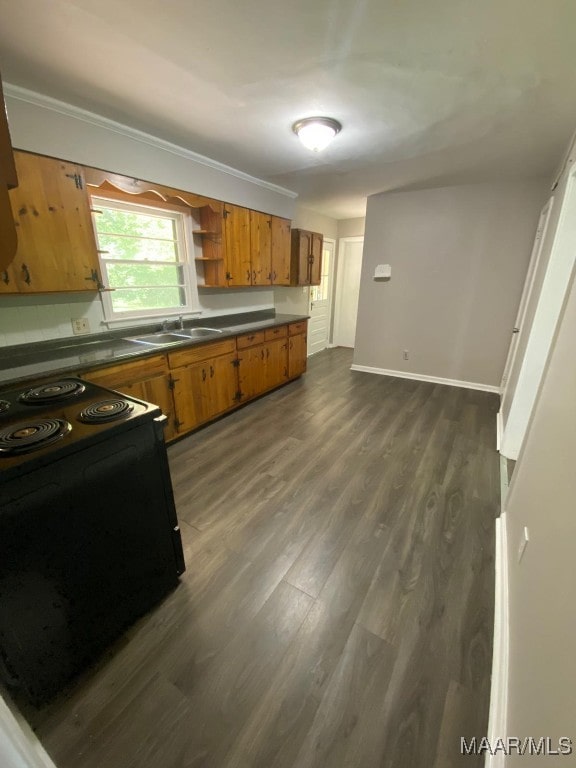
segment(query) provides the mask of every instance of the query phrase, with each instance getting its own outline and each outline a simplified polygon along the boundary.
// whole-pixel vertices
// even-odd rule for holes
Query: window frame
[[[113,294],[115,289],[107,287],[100,292],[105,322],[111,323],[140,318],[168,317],[196,313],[200,311],[196,278],[193,261],[195,245],[193,235],[192,217],[190,209],[155,200],[147,201],[126,199],[125,195],[99,191],[90,194],[94,234],[96,241],[99,263],[103,280],[106,284],[108,277],[107,263],[117,263],[156,264],[165,266],[174,264],[180,267],[182,276],[181,288],[186,302],[178,307],[155,308],[118,311],[113,308]],[[176,223],[176,246],[177,258],[175,262],[144,260],[106,259],[100,245],[97,223],[98,210],[105,207],[148,215],[169,215]]]

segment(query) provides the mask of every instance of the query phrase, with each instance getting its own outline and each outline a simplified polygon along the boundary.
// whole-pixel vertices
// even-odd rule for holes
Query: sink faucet
[[[183,317],[181,314],[178,318],[178,328],[179,330],[183,330],[184,328],[184,324]]]

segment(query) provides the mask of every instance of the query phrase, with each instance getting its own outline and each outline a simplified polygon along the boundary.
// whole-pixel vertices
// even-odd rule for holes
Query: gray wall
[[[576,539],[576,348],[576,285],[572,279],[572,287],[550,356],[532,419],[514,475],[505,505],[507,516],[509,587],[509,631],[508,735],[550,736],[554,740],[561,736],[572,737],[576,752],[576,663],[574,659],[576,635],[574,543]],[[571,758],[509,758],[505,766],[546,764],[575,766],[576,760],[574,753]],[[529,528],[530,540],[520,564],[516,556],[524,525]]]
[[[548,194],[546,180],[537,180],[520,183],[481,184],[376,195],[368,199],[360,296],[354,364],[494,387],[499,385],[528,264],[540,209]],[[373,281],[374,269],[380,263],[392,264],[392,279],[386,282]],[[402,360],[405,348],[409,354],[409,361]]]

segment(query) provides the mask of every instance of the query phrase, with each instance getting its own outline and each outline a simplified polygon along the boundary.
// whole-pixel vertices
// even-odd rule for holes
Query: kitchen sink
[[[194,328],[191,328],[174,331],[174,335],[192,339],[197,339],[216,334],[221,334],[223,331],[220,329],[216,329],[205,327],[198,327]]]
[[[164,346],[170,344],[178,344],[183,342],[183,337],[174,333],[168,332],[161,332],[157,333],[149,334],[137,337],[129,337],[124,340],[146,345],[157,346]]]
[[[136,337],[129,337],[124,340],[141,344],[153,346],[163,346],[183,343],[186,339],[191,340],[195,340],[222,333],[222,330],[202,327],[191,328],[168,332],[163,331]]]

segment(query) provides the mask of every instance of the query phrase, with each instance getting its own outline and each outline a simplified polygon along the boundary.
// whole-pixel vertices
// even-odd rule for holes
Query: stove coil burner
[[[64,420],[47,418],[32,422],[19,423],[0,430],[0,455],[18,455],[38,450],[60,439],[71,430],[71,425]]]
[[[0,413],[3,413],[7,411],[10,407],[10,402],[6,400],[0,400]]]
[[[35,387],[26,391],[20,395],[20,401],[26,404],[31,404],[42,405],[60,402],[77,396],[81,394],[85,391],[85,386],[82,382],[75,380],[60,380],[62,381],[51,382],[41,386]]]
[[[111,422],[123,418],[133,411],[134,406],[125,400],[121,399],[109,399],[93,403],[89,405],[81,411],[78,418],[83,422],[93,424]]]

